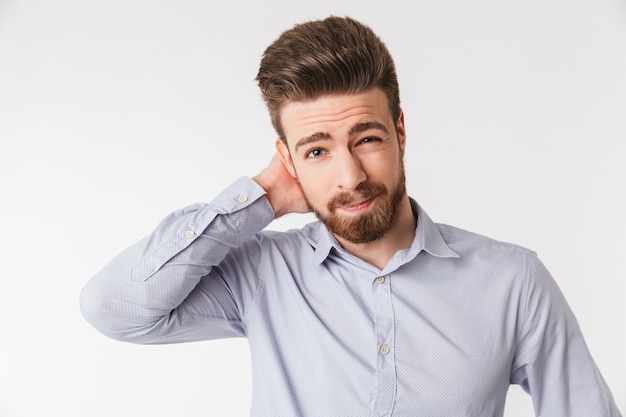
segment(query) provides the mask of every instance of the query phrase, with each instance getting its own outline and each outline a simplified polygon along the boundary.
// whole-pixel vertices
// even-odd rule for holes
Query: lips
[[[363,183],[356,192],[343,192],[333,197],[329,202],[327,206],[329,212],[339,209],[348,212],[358,212],[367,209],[377,197],[386,193],[386,188],[380,184]]]
[[[341,205],[336,208],[347,211],[359,211],[368,208],[371,204],[375,197],[371,198],[363,201],[352,204],[345,205]]]

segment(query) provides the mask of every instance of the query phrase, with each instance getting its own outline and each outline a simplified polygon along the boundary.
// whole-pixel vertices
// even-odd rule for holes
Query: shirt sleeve
[[[548,271],[535,254],[530,254],[528,261],[528,277],[526,298],[511,382],[519,385],[531,395],[536,416],[603,417],[617,417],[621,416],[609,390],[590,354],[576,319],[556,283]]]
[[[253,263],[260,258],[259,245],[255,245],[253,237],[273,220],[274,213],[260,186],[249,178],[241,178],[221,193],[211,203],[192,205],[168,215],[151,234],[119,254],[86,284],[81,293],[80,304],[83,315],[97,330],[112,338],[137,343],[174,343],[245,335],[241,317],[243,305],[256,288]],[[236,256],[242,257],[242,262],[232,261],[228,264],[241,265],[241,277],[224,277],[218,266],[234,248],[241,248],[245,242],[250,253],[239,252]],[[229,268],[230,273],[238,273],[237,269]]]

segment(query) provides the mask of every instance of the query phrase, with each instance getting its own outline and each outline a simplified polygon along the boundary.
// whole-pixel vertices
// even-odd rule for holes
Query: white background
[[[615,0],[488,0],[404,1],[324,0],[299,4],[285,0],[203,1],[91,0],[0,0],[0,417],[81,416],[100,417],[247,416],[251,392],[249,359],[245,339],[166,346],[138,346],[107,340],[83,321],[77,305],[80,289],[115,253],[147,234],[166,213],[191,203],[207,201],[240,175],[254,175],[272,156],[274,133],[253,79],[263,49],[292,24],[333,14],[354,16],[375,28],[396,58],[408,134],[407,174],[409,190],[434,219],[535,249],[554,275],[577,316],[591,350],[622,411],[626,410],[626,306],[625,297],[626,175],[626,2]],[[508,417],[533,415],[529,397],[513,386],[506,411]],[[309,217],[292,216],[272,226],[281,229],[302,224]]]

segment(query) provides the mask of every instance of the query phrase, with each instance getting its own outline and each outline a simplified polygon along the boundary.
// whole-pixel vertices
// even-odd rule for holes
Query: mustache
[[[381,184],[362,183],[354,192],[342,192],[336,195],[328,202],[327,207],[328,211],[330,212],[334,211],[337,207],[354,204],[365,200],[369,200],[380,195],[388,194],[387,188]]]

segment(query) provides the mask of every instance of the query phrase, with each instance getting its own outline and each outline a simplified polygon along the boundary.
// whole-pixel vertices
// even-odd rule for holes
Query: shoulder
[[[262,252],[275,250],[284,251],[291,253],[304,250],[306,248],[310,248],[314,250],[319,244],[321,233],[320,222],[312,222],[300,228],[291,229],[284,231],[269,230],[264,230],[258,233],[249,241],[244,244],[244,246],[255,246],[261,249]]]
[[[498,254],[527,257],[536,254],[531,249],[509,242],[493,239],[493,238],[450,225],[437,223],[436,225],[442,236],[451,249],[464,253],[479,252],[491,252]]]
[[[443,224],[436,224],[443,238],[451,250],[458,254],[458,261],[463,267],[480,274],[485,273],[493,273],[502,278],[503,276],[518,277],[514,280],[520,282],[527,282],[540,262],[535,251],[517,244],[499,240],[460,228]]]

